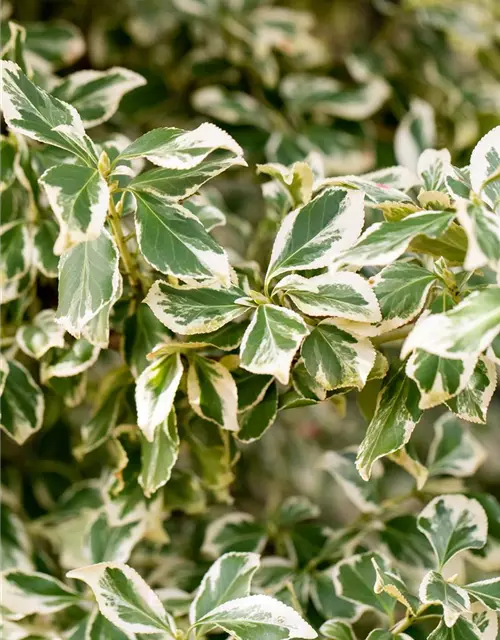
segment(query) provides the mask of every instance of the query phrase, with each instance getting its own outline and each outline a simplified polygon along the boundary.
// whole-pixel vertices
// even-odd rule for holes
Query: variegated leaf
[[[135,394],[139,427],[147,440],[153,443],[156,430],[160,424],[166,421],[172,409],[174,400],[183,372],[183,368],[179,352],[154,360],[141,374],[137,380]]]
[[[75,376],[85,371],[94,365],[100,353],[100,348],[91,344],[86,339],[80,339],[73,342],[73,344],[63,350],[56,350],[54,354],[50,354],[42,363],[40,376],[44,384],[52,378],[63,378]]]
[[[475,625],[461,616],[454,625],[450,629],[445,623],[443,619],[434,631],[428,636],[429,640],[480,640],[481,638],[479,630]]]
[[[1,64],[3,93],[3,114],[10,129],[35,140],[61,148],[76,156],[88,166],[96,166],[98,159],[97,153],[93,143],[86,134],[80,117],[73,107],[51,96],[31,82],[17,64],[3,60]]]
[[[40,388],[25,367],[16,361],[7,361],[8,373],[5,371],[5,380],[1,398],[2,402],[1,429],[19,444],[23,444],[32,434],[41,429],[43,421],[45,406],[44,396]]]
[[[470,606],[470,600],[466,590],[452,583],[445,580],[442,575],[434,571],[429,571],[422,581],[419,590],[419,598],[423,604],[427,604],[440,603],[443,608],[445,626],[452,627],[460,615],[469,610]]]
[[[248,124],[269,130],[273,128],[273,112],[264,106],[257,100],[248,94],[238,91],[228,91],[221,87],[215,86],[209,86],[195,91],[192,97],[193,105],[197,111],[205,113],[214,118],[230,124]]]
[[[433,149],[427,149],[423,151],[418,160],[417,167],[417,172],[423,183],[425,191],[446,191],[446,179],[451,170],[451,157],[449,151],[446,149],[437,150]]]
[[[175,465],[179,453],[180,443],[180,439],[178,433],[176,415],[173,409],[167,418],[163,423],[159,424],[155,430],[152,443],[143,436],[141,439],[141,470],[138,481],[142,488],[146,497],[149,497],[168,482],[171,476],[173,466]]]
[[[450,475],[457,477],[465,477],[472,476],[486,457],[485,450],[477,439],[472,435],[468,429],[462,426],[457,418],[449,414],[445,414],[434,424],[435,436],[430,446],[426,464],[431,476]]]
[[[466,549],[480,549],[486,544],[488,524],[486,514],[483,508],[477,500],[468,498],[462,495],[444,495],[435,498],[423,509],[418,518],[418,528],[426,535],[433,548],[440,569],[458,553]]]
[[[337,327],[333,320],[324,320],[317,325],[305,339],[301,348],[301,353],[306,369],[321,387],[327,390],[332,390],[347,387],[356,387],[360,389],[364,386],[375,361],[375,350],[368,339],[357,338]]]
[[[366,280],[357,274],[348,272],[328,272],[308,279],[298,275],[287,276],[275,287],[274,292],[283,291],[294,303],[301,312],[310,316],[324,316],[339,317],[361,322],[378,322],[381,317],[377,299]]]
[[[127,69],[119,67],[113,67],[105,71],[89,70],[77,71],[67,76],[52,90],[52,94],[59,99],[71,104],[78,111],[85,127],[90,128],[107,121],[117,110],[121,99],[125,94],[146,83],[145,79],[140,75]]]
[[[484,356],[481,356],[477,362],[473,372],[467,383],[459,393],[446,401],[446,405],[459,417],[465,420],[476,423],[486,423],[488,408],[496,388],[497,382],[496,366],[492,360]]]
[[[483,205],[479,203],[459,199],[456,204],[457,212],[457,218],[467,235],[468,245],[464,266],[466,270],[473,271],[487,265],[496,271],[500,269],[500,218]],[[499,168],[500,166],[500,154],[499,156]],[[500,197],[500,186],[499,188],[499,199]]]
[[[488,608],[499,613],[500,609],[500,578],[496,577],[468,584],[464,587],[471,596]]]
[[[410,110],[402,119],[397,129],[394,141],[395,154],[399,164],[404,166],[413,171],[416,171],[418,164],[418,160],[421,154],[425,149],[434,147],[436,135],[436,128],[434,110],[430,104],[418,98],[413,98],[410,104]]]
[[[355,245],[343,253],[340,259],[345,263],[358,266],[373,265],[383,266],[392,263],[406,251],[411,241],[418,236],[422,235],[432,238],[437,238],[446,231],[455,216],[455,212],[443,211],[420,211],[407,216],[400,221],[392,222],[377,222],[368,227]]]
[[[55,312],[49,308],[38,313],[30,325],[25,325],[19,328],[16,334],[16,339],[18,344],[22,351],[32,358],[39,359],[50,349],[54,347],[63,348],[65,344],[64,339],[64,329],[55,321]]]
[[[68,577],[85,582],[92,590],[96,598],[101,613],[111,622],[124,632],[152,634],[157,633],[166,633],[168,637],[175,637],[175,624],[172,617],[165,611],[158,597],[139,575],[136,571],[125,564],[104,562],[73,570],[68,573]]]
[[[359,448],[356,465],[361,476],[367,481],[370,477],[372,466],[376,460],[391,453],[396,452],[408,442],[414,429],[422,414],[418,406],[419,400],[419,394],[416,384],[404,374],[404,365],[396,365],[388,373],[377,399],[375,413],[369,425],[364,439]]]
[[[88,542],[91,559],[93,563],[106,562],[127,562],[134,547],[144,535],[146,526],[146,522],[143,520],[114,524],[110,522],[107,514],[103,511],[94,522],[90,528],[88,535]]]
[[[409,353],[418,348],[445,358],[462,359],[471,356],[476,356],[486,349],[500,331],[500,287],[490,286],[481,290],[476,290],[456,306],[448,312],[430,315],[419,321],[403,345],[401,357],[406,357]]]
[[[156,317],[151,310],[146,304],[140,304],[135,313],[127,318],[124,325],[123,342],[123,350],[126,361],[134,377],[138,377],[150,363],[146,356],[159,344],[168,342],[170,338],[170,333]]]
[[[54,254],[54,247],[58,234],[58,225],[53,219],[48,219],[40,222],[34,234],[34,253],[33,257],[34,263],[39,271],[48,278],[56,278],[58,274],[58,269],[59,257]]]
[[[229,263],[225,252],[211,237],[198,219],[186,208],[145,192],[135,192],[136,206],[135,220],[139,245],[143,256],[154,268],[163,273],[182,278],[206,279],[215,278],[228,286],[230,282]]]
[[[497,640],[498,634],[498,617],[497,613],[488,609],[478,602],[474,602],[471,607],[472,610],[462,616],[477,628],[481,640]]]
[[[108,186],[105,180],[99,173],[96,168],[68,164],[53,167],[47,170],[39,179],[44,188],[50,205],[58,221],[60,228],[59,236],[54,247],[54,254],[59,255],[74,245],[87,240],[95,240],[101,234],[108,210],[109,192]]]
[[[193,410],[203,418],[218,425],[224,429],[232,431],[238,431],[239,427],[237,419],[238,397],[236,384],[231,374],[223,365],[210,359],[195,355],[190,360],[187,381],[187,390],[189,402]]]
[[[1,225],[0,230],[0,236],[2,251],[0,258],[0,284],[3,286],[9,282],[16,281],[26,276],[32,264],[33,252],[33,241],[28,228],[24,221],[18,220]]]
[[[363,193],[337,188],[330,188],[325,190],[306,205],[291,212],[284,220],[275,239],[266,278],[267,283],[280,274],[295,270],[312,269],[327,266],[337,256],[356,241],[362,229],[364,219],[363,200]]]
[[[488,132],[477,144],[472,152],[470,162],[470,178],[472,189],[484,198],[484,199],[495,211],[499,212],[500,200],[500,178],[499,174],[500,166],[500,127],[497,126]]]
[[[241,367],[253,373],[274,375],[283,385],[288,383],[291,364],[294,356],[304,338],[308,333],[307,326],[299,315],[290,310],[270,304],[259,305],[251,322],[245,333],[240,350]]]
[[[207,334],[217,330],[248,311],[248,306],[244,306],[238,303],[245,295],[244,291],[234,286],[228,288],[216,287],[202,287],[174,286],[157,279],[146,296],[145,301],[159,320],[173,332],[185,335],[199,334]]]
[[[261,552],[266,544],[267,536],[264,526],[256,522],[252,516],[246,513],[233,511],[211,522],[206,530],[202,550],[208,556],[215,559],[225,553],[230,551],[239,552]]]
[[[374,590],[376,594],[385,593],[404,606],[411,615],[415,615],[420,607],[420,603],[418,598],[411,594],[401,577],[392,571],[385,569],[379,565],[376,558],[372,558],[372,563],[374,567],[376,575],[376,581],[374,586]]]
[[[321,635],[328,639],[339,640],[356,640],[356,637],[352,629],[351,625],[340,620],[330,619],[323,623],[320,629]]]
[[[243,152],[241,148],[231,136],[215,125],[210,123],[203,123],[197,129],[190,131],[174,128],[165,128],[155,129],[143,135],[121,152],[118,160],[144,157],[160,167],[171,169],[187,169],[199,165],[209,154],[217,149],[224,149],[231,152],[237,156],[242,156]]]
[[[278,410],[278,397],[277,384],[271,379],[271,383],[267,386],[263,397],[257,403],[242,411],[239,415],[238,419],[240,428],[237,435],[238,440],[247,443],[252,442],[262,437],[269,427],[275,422]],[[254,378],[265,377],[252,374]]]

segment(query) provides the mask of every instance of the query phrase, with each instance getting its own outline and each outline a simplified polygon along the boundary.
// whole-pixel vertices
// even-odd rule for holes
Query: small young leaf
[[[283,384],[288,384],[290,368],[293,358],[303,339],[308,333],[307,326],[299,315],[290,310],[270,304],[260,305],[259,306],[243,338],[240,351],[241,367],[253,373],[274,375]]]
[[[470,499],[462,495],[445,495],[434,498],[423,510],[418,517],[418,528],[426,535],[434,550],[440,569],[454,556],[461,551],[467,549],[480,549],[486,544],[488,524],[486,514],[479,502],[474,499]]]
[[[66,576],[85,582],[92,590],[95,596],[101,613],[111,622],[124,632],[152,634],[162,632],[173,638],[175,634],[175,624],[172,618],[164,609],[158,597],[144,581],[137,572],[125,564],[104,562],[70,571]]]

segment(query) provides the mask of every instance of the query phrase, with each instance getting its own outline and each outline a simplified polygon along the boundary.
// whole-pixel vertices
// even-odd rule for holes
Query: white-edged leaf
[[[58,322],[72,335],[77,338],[81,336],[84,329],[115,296],[122,286],[122,278],[118,269],[119,253],[115,243],[107,231],[103,230],[98,238],[80,243],[64,253],[61,257],[59,263],[59,302],[57,312]]]
[[[197,625],[208,624],[217,626],[224,630],[238,640],[260,640],[264,637],[269,640],[287,640],[293,638],[313,639],[317,637],[317,633],[295,610],[270,596],[262,595],[253,595],[229,601],[217,607],[199,620]]]
[[[360,266],[371,265],[378,265],[383,266],[392,263],[406,251],[411,241],[419,235],[424,235],[430,238],[438,238],[448,228],[456,214],[449,211],[421,211],[409,215],[400,221],[392,222],[378,222],[370,225],[353,247],[344,252],[341,256],[341,261],[348,264]]]
[[[274,375],[283,385],[288,383],[291,364],[294,356],[302,341],[308,333],[307,326],[299,315],[290,310],[270,304],[259,305],[249,326],[246,331],[241,344],[240,353],[240,366],[253,373]]]
[[[238,440],[247,443],[252,442],[260,438],[275,421],[278,410],[278,395],[277,386],[271,377],[271,382],[266,388],[264,395],[257,403],[242,411],[238,417],[240,429],[237,435]],[[252,374],[253,378],[261,377]]]
[[[187,390],[189,402],[193,410],[203,418],[218,425],[222,428],[232,431],[238,431],[239,427],[237,419],[238,403],[238,397],[236,384],[230,372],[222,365],[214,360],[194,355],[190,360],[187,381]]]
[[[468,584],[464,587],[474,598],[493,611],[500,612],[500,578],[496,577]]]
[[[349,272],[328,272],[308,279],[295,274],[284,277],[273,291],[284,291],[302,313],[311,316],[324,316],[339,317],[361,322],[376,322],[381,319],[380,310],[377,299],[368,282],[360,275]]]
[[[1,225],[0,230],[0,235],[2,251],[0,258],[0,284],[3,286],[9,282],[20,280],[27,274],[32,264],[33,252],[33,241],[29,229],[24,220],[17,220]]]
[[[229,551],[246,552],[261,552],[265,546],[267,538],[265,529],[261,524],[257,523],[251,515],[243,512],[231,512],[211,522],[206,529],[204,541],[202,547],[202,552],[214,559]]]
[[[429,640],[480,640],[480,634],[479,630],[475,625],[461,616],[454,625],[450,629],[442,619],[437,627],[428,637]]]
[[[146,497],[149,497],[168,482],[171,476],[172,469],[177,460],[180,445],[180,441],[177,429],[176,412],[172,410],[167,418],[163,423],[159,424],[155,430],[152,442],[143,437],[141,439],[141,470],[138,481],[142,488]]]
[[[418,519],[418,528],[426,535],[434,550],[440,569],[458,553],[466,549],[480,549],[486,544],[488,524],[486,514],[483,508],[477,500],[461,495],[450,494],[434,498],[420,513]]]
[[[485,356],[480,356],[472,374],[464,388],[456,395],[446,401],[447,407],[451,410],[459,417],[465,420],[475,423],[485,424],[487,416],[488,409],[496,388],[497,382],[497,375],[495,363],[489,358]]]
[[[223,555],[214,563],[204,576],[191,605],[189,616],[191,625],[217,607],[231,600],[249,595],[252,578],[260,564],[260,556],[255,553],[245,553],[232,552]]]
[[[473,271],[487,265],[496,271],[500,270],[500,218],[482,204],[460,199],[456,202],[457,218],[466,233],[468,242],[467,252],[464,264],[464,270]],[[500,155],[499,157],[499,170],[500,168]],[[500,185],[499,187],[499,199],[500,197]]]
[[[22,351],[32,358],[39,359],[50,349],[54,347],[64,348],[64,329],[55,321],[55,312],[51,309],[47,309],[37,313],[31,325],[24,325],[18,329],[16,336],[16,340]]]
[[[413,98],[410,104],[410,110],[402,119],[396,132],[394,141],[395,153],[398,164],[402,165],[415,172],[417,169],[419,157],[425,149],[434,147],[436,135],[436,128],[434,110],[430,104],[418,98]]]
[[[272,130],[273,124],[272,111],[263,105],[255,98],[243,92],[237,91],[228,91],[218,86],[209,86],[196,90],[192,96],[192,102],[195,109],[214,118],[230,124],[248,124],[268,130]]]
[[[125,564],[106,562],[71,570],[66,576],[85,582],[92,589],[101,613],[111,622],[124,632],[153,634],[161,632],[166,633],[168,637],[175,637],[175,624],[172,617],[165,611],[158,597],[154,592],[144,581],[135,570]]]
[[[356,640],[356,637],[352,629],[351,625],[340,620],[330,619],[322,624],[319,630],[321,635],[327,638],[335,640]]]
[[[451,159],[450,152],[446,149],[437,150],[435,149],[426,149],[421,154],[418,160],[417,167],[417,171],[420,178],[426,191],[446,191],[446,179],[451,170]]]
[[[109,194],[108,186],[105,180],[99,173],[96,168],[68,164],[53,167],[47,170],[39,179],[44,188],[50,205],[58,221],[60,228],[59,236],[54,247],[54,253],[58,256],[73,245],[83,241],[96,239],[100,234],[103,228],[108,208]]]
[[[186,335],[210,333],[217,330],[248,311],[248,307],[238,304],[239,299],[245,296],[244,291],[238,288],[174,286],[158,279],[150,289],[144,301],[151,309],[157,318],[173,332]]]
[[[35,140],[64,149],[77,156],[88,166],[96,166],[98,159],[97,153],[93,143],[86,134],[79,114],[73,107],[51,96],[31,82],[16,64],[6,61],[1,61],[3,97],[3,114],[10,129]]]
[[[0,427],[19,444],[23,444],[32,434],[41,429],[43,421],[45,406],[44,396],[41,389],[24,366],[14,361],[7,361],[8,371],[5,380],[1,400],[2,409]]]
[[[134,547],[144,535],[146,526],[145,520],[139,520],[131,522],[120,523],[115,525],[109,521],[108,515],[103,511],[94,522],[90,528],[88,536],[88,542],[91,560],[95,563],[104,562],[127,562]]]
[[[498,617],[497,613],[488,609],[478,602],[474,602],[471,607],[471,611],[467,612],[463,617],[477,628],[479,632],[479,636],[481,640],[497,640],[498,634]]]
[[[105,71],[89,70],[78,71],[68,75],[52,91],[52,95],[70,104],[76,108],[86,128],[93,127],[106,121],[115,113],[123,96],[134,89],[145,84],[146,80],[140,75],[130,70],[119,67],[113,67]]]
[[[170,333],[156,317],[151,310],[146,304],[140,304],[137,308],[136,312],[125,320],[123,332],[123,350],[124,356],[133,376],[137,378],[151,362],[146,357],[159,344],[168,342],[170,338]]]
[[[419,610],[420,603],[417,597],[411,594],[401,577],[392,571],[382,568],[378,563],[375,557],[371,559],[376,573],[376,581],[374,587],[375,594],[385,593],[401,604],[413,615]]]
[[[2,596],[2,606],[6,609],[8,617],[16,620],[32,614],[47,614],[54,613],[70,606],[78,603],[80,595],[59,581],[46,573],[22,571],[13,569],[2,573],[0,577]]]
[[[480,194],[491,207],[498,212],[500,203],[500,177],[498,173],[500,169],[500,125],[489,131],[477,144],[472,152],[470,162],[470,177],[472,189],[477,193]]]
[[[267,283],[278,275],[295,270],[312,269],[327,266],[344,250],[351,246],[358,238],[364,222],[363,193],[339,188],[328,188],[307,204],[291,212],[283,221],[275,239],[266,278]]]
[[[367,338],[358,338],[337,327],[334,320],[327,319],[319,323],[304,340],[301,349],[301,355],[308,373],[313,377],[320,386],[327,390],[349,387],[356,387],[360,389],[364,386],[375,361],[375,349]]]
[[[139,138],[121,152],[119,159],[130,159],[140,157],[144,157],[159,166],[172,169],[187,169],[198,165],[212,152],[218,149],[225,149],[238,156],[242,156],[243,152],[241,148],[231,136],[215,125],[210,123],[203,123],[196,129],[190,131],[174,128],[161,128],[150,131]]]
[[[460,615],[469,610],[470,606],[470,600],[466,590],[452,583],[448,582],[438,573],[434,571],[430,571],[425,576],[420,585],[419,594],[420,601],[424,604],[440,603],[443,607],[444,619],[446,626],[452,627]]]
[[[135,192],[136,205],[135,221],[139,246],[143,255],[150,264],[160,272],[183,278],[205,279],[216,278],[226,285],[230,283],[230,266],[225,252],[212,238],[198,219],[189,210],[182,206],[143,192]]]
[[[174,400],[183,372],[181,358],[179,353],[174,353],[155,360],[137,377],[135,394],[139,427],[147,440],[153,443],[155,431],[159,425],[167,419],[172,409]]]
[[[77,634],[80,629],[79,627],[74,634],[69,637],[69,640],[100,640],[106,638],[106,640],[136,640],[136,636],[128,633],[125,633],[114,625],[105,617],[101,614],[98,608],[96,607],[89,617],[81,636]]]
[[[406,357],[409,353],[418,348],[445,358],[460,359],[470,356],[477,356],[487,348],[500,331],[500,287],[490,286],[481,290],[474,291],[455,307],[448,312],[430,315],[418,322],[403,345],[401,357]]]
[[[33,261],[39,271],[48,278],[56,278],[58,274],[58,269],[59,257],[54,254],[54,247],[58,234],[58,226],[55,220],[51,219],[41,221],[34,234],[34,248]]]
[[[434,425],[435,435],[430,447],[426,463],[430,476],[449,475],[457,477],[465,477],[472,476],[485,459],[486,453],[483,447],[467,428],[463,427],[455,416],[445,413]]]
[[[52,378],[64,378],[74,376],[84,372],[92,366],[96,362],[100,352],[100,348],[90,343],[86,340],[82,338],[73,342],[71,346],[60,351],[58,349],[53,356],[42,363],[40,375],[43,383],[45,383]]]
[[[369,479],[373,463],[380,458],[397,451],[408,442],[415,427],[423,413],[419,408],[419,394],[416,384],[410,379],[406,377],[403,366],[396,365],[390,370],[378,395],[375,411],[364,438],[359,448],[356,465],[360,474],[365,480]]]

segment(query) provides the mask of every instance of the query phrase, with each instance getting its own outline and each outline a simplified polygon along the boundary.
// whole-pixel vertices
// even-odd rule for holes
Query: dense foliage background
[[[500,122],[500,4],[494,0],[311,0],[273,3],[254,0],[149,0],[46,2],[23,0],[2,4],[2,46],[8,41],[7,19],[26,26],[26,45],[38,84],[50,90],[56,84],[54,79],[79,70],[121,66],[141,74],[148,82],[124,96],[112,118],[91,129],[94,141],[124,134],[131,140],[154,128],[168,126],[191,129],[208,120],[226,129],[242,147],[251,170],[236,167],[214,180],[209,204],[226,216],[226,225],[215,228],[213,234],[226,249],[266,266],[280,218],[264,214],[266,205],[261,186],[267,179],[253,171],[255,163],[278,162],[286,165],[319,155],[329,176],[363,173],[398,163],[414,169],[423,148],[449,148],[454,166],[466,165],[477,140]],[[371,520],[371,509],[361,511],[346,486],[362,480],[337,481],[324,471],[326,451],[339,451],[362,442],[377,388],[364,394],[337,395],[321,403],[280,412],[275,423],[259,441],[233,449],[225,441],[205,442],[206,433],[181,452],[170,482],[161,490],[162,500],[146,510],[149,522],[130,560],[152,587],[183,590],[164,596],[180,612],[212,560],[234,544],[206,545],[206,525],[228,512],[245,512],[256,519],[242,535],[258,541],[260,550],[284,556],[291,547],[297,563],[283,599],[295,604],[298,599],[313,625],[336,615],[309,584],[311,568],[327,566],[317,556],[325,540],[325,526],[350,535]],[[64,377],[46,384],[44,427],[21,447],[2,432],[2,540],[8,563],[25,565],[60,577],[75,565],[85,526],[98,507],[91,482],[101,482],[106,468],[111,499],[132,510],[140,500],[136,478],[140,459],[134,427],[114,416],[113,435],[97,447],[85,450],[85,427],[102,403],[104,385],[115,384],[109,376],[121,363],[126,310],[116,307],[111,326],[110,344],[86,374],[85,391],[71,390],[78,401],[68,402]],[[500,406],[495,396],[490,404],[487,423],[467,427],[487,453],[470,481],[459,477],[438,478],[428,495],[466,490],[500,498]],[[394,462],[384,461],[385,472],[371,487],[369,501],[379,502],[390,517],[421,510],[414,478]],[[2,308],[2,348],[10,349],[18,326],[43,308],[56,306],[57,292],[54,279],[41,277],[34,290]],[[445,412],[442,406],[426,413],[411,439],[416,457],[427,459],[434,423]],[[292,495],[307,498],[320,509],[311,508],[304,521],[290,527],[279,507]],[[79,617],[70,609],[58,617],[61,628],[73,628]],[[357,627],[360,639],[375,625],[368,614]],[[12,207],[7,190],[2,193],[2,217]],[[414,638],[426,637],[427,631],[414,627],[407,632]],[[133,407],[132,384],[120,388]],[[309,590],[317,594],[312,602],[302,595]],[[489,569],[500,570],[495,554]],[[407,530],[402,545],[410,544]],[[500,516],[494,519],[497,534]]]

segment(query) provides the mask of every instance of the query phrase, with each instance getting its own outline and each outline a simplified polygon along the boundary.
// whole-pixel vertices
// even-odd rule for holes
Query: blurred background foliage
[[[27,27],[27,45],[38,82],[48,87],[55,85],[55,77],[86,68],[105,69],[116,64],[137,71],[147,79],[147,84],[126,95],[113,119],[91,132],[94,138],[116,132],[134,137],[157,126],[192,128],[208,118],[228,130],[244,148],[249,164],[276,160],[288,164],[314,151],[322,155],[329,175],[364,172],[380,167],[411,162],[394,141],[400,131],[426,125],[432,146],[450,148],[454,165],[464,164],[478,138],[500,122],[500,2],[496,0],[294,0],[272,3],[259,0],[19,0],[2,3],[2,21],[13,20]],[[226,503],[262,518],[290,495],[305,495],[321,507],[321,521],[331,526],[345,525],[358,513],[339,487],[317,465],[323,451],[359,444],[367,427],[353,393],[346,403],[342,397],[315,406],[287,410],[259,442],[242,448],[239,464],[222,472],[219,461],[199,457],[197,469],[204,482],[182,483],[183,459],[167,488],[171,505],[178,503],[187,514],[202,513],[207,503],[212,503],[207,520],[227,510]],[[114,460],[120,478],[121,451],[100,450],[77,465],[71,460],[72,432],[78,431],[89,407],[85,403],[61,419],[56,395],[47,404],[47,426],[21,450],[10,442],[3,442],[4,482],[14,488],[25,488],[25,508],[34,518],[52,509],[63,490],[75,482],[99,475],[104,460]],[[228,226],[216,232],[224,245],[257,260],[265,253],[264,207],[259,178],[253,170],[243,169],[217,180],[228,214]],[[180,531],[187,572],[199,555],[201,522],[178,513],[173,506],[174,515],[165,527],[173,540]],[[488,491],[500,498],[500,456],[490,455],[469,485],[472,490]],[[489,425],[470,426],[488,452],[500,451],[500,404],[495,398],[489,411]],[[386,462],[381,491],[386,498],[411,488],[413,479],[392,462]],[[442,414],[442,409],[426,413],[413,438],[417,450],[424,459],[432,436],[432,420]],[[95,394],[103,372],[117,364],[110,350],[100,360],[87,395]],[[161,574],[175,568],[178,578],[181,564],[165,562],[150,583],[164,584]],[[135,554],[140,565],[142,546]],[[423,119],[411,116],[424,110]]]

